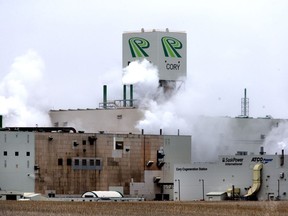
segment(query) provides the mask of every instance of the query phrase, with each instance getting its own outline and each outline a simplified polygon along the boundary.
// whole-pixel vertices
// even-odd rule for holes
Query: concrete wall
[[[1,131],[0,136],[0,187],[2,191],[34,192],[35,182],[34,168],[35,154],[35,142],[34,133],[28,132],[13,132]]]

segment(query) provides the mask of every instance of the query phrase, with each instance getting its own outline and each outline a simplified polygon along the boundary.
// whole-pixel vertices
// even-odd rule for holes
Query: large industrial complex
[[[0,199],[30,199],[25,194],[39,194],[48,199],[59,197],[95,197],[105,191],[116,191],[126,198],[142,198],[146,200],[167,200],[182,201],[207,200],[287,200],[288,177],[288,160],[283,149],[271,155],[266,153],[263,145],[271,130],[288,121],[281,119],[274,119],[270,116],[259,118],[249,118],[249,101],[244,90],[241,106],[241,115],[234,117],[217,117],[199,116],[192,134],[181,134],[180,129],[173,134],[166,134],[165,129],[159,128],[154,134],[147,134],[145,130],[134,126],[144,117],[145,106],[140,106],[139,99],[134,96],[134,86],[130,83],[123,83],[123,98],[110,100],[107,95],[107,86],[103,85],[103,99],[96,108],[82,109],[50,110],[51,127],[17,127],[5,127],[5,116],[1,117],[0,134]],[[185,81],[187,70],[186,32],[155,31],[123,32],[123,69],[135,61],[145,59],[157,67],[159,78],[159,85],[168,100],[171,95],[175,94]]]

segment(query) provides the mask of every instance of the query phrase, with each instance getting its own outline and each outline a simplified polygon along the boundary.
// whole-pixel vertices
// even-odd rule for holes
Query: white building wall
[[[234,185],[235,188],[240,188],[242,198],[247,192],[247,188],[251,187],[253,183],[253,168],[258,163],[263,163],[263,168],[261,172],[261,186],[257,196],[258,200],[267,200],[269,196],[277,197],[283,200],[287,200],[288,184],[287,178],[288,174],[288,158],[286,154],[283,166],[280,165],[280,155],[255,155],[241,156],[229,155],[227,156],[220,156],[218,163],[203,163],[181,164],[176,164],[174,167],[174,200],[188,201],[206,199],[206,194],[210,192],[225,192]],[[243,162],[234,162],[237,160]]]
[[[30,192],[34,192],[35,184],[34,166],[35,156],[35,138],[34,133],[30,132],[14,132],[0,131],[0,187],[2,191],[9,191]]]

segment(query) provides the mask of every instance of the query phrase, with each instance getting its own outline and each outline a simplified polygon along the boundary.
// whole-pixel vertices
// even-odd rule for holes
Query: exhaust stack
[[[284,164],[284,150],[283,148],[281,153],[280,160],[280,166],[283,166]]]
[[[130,107],[133,107],[133,86],[131,83],[130,88]]]
[[[106,109],[107,107],[107,85],[103,85],[103,108]]]
[[[123,107],[126,107],[126,99],[127,101],[126,94],[126,85],[123,85]]]

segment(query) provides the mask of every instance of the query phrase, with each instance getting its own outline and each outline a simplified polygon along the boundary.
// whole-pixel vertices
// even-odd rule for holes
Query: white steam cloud
[[[45,93],[43,90],[44,85],[43,80],[44,62],[36,52],[30,49],[26,54],[16,58],[15,59],[10,71],[0,82],[0,113],[4,118],[3,123],[5,127],[12,126],[48,126],[51,124],[48,112],[47,102],[45,100]]]
[[[270,132],[265,139],[264,146],[265,152],[268,154],[273,154],[281,152],[282,148],[285,152],[288,152],[288,122],[286,121],[282,121],[284,122],[280,122],[277,127],[274,127]]]
[[[158,88],[159,85],[158,72],[157,68],[150,63],[145,59],[144,60],[131,62],[127,67],[123,69],[123,72],[122,83],[126,85],[131,84],[134,86],[135,97],[141,99],[140,103],[143,105],[147,102],[146,99],[155,99],[159,89]]]
[[[192,88],[191,85],[182,86],[167,98],[162,87],[159,87],[158,69],[146,60],[143,61],[136,61],[131,63],[124,69],[123,80],[122,78],[124,84],[133,84],[135,87],[135,93],[138,97],[140,106],[144,112],[144,118],[137,123],[136,127],[140,130],[144,129],[145,133],[152,134],[159,134],[160,129],[162,129],[163,134],[181,134],[192,135],[193,145],[192,157],[198,161],[216,160],[220,150],[220,139],[219,134],[223,133],[227,128],[227,124],[221,126],[215,121],[211,121],[211,118],[202,118],[199,121],[199,116],[203,110],[201,108],[201,104],[197,104],[199,97]],[[201,151],[205,151],[206,158],[200,158],[199,156]],[[186,84],[190,82],[190,80],[186,80]]]

